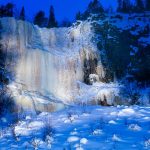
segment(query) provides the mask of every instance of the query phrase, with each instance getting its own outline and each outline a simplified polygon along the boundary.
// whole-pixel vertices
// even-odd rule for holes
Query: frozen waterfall
[[[78,25],[75,25],[69,28],[55,28],[51,29],[41,28],[30,23],[22,21],[18,21],[13,18],[2,18],[0,21],[3,28],[2,33],[2,37],[3,48],[8,54],[12,55],[14,65],[9,68],[14,72],[15,79],[9,86],[11,90],[12,90],[17,102],[22,106],[33,107],[27,97],[27,91],[38,92],[42,95],[52,95],[57,98],[64,103],[68,103],[74,101],[81,93],[81,88],[79,82],[83,82],[90,74],[95,74],[99,79],[105,77],[105,71],[99,58],[96,46],[93,44],[92,39],[93,34],[90,23],[86,22],[82,22]],[[35,103],[37,103],[38,98],[35,98]],[[21,85],[17,85],[18,82]],[[38,103],[41,103],[40,99]],[[85,71],[88,70],[88,72]]]

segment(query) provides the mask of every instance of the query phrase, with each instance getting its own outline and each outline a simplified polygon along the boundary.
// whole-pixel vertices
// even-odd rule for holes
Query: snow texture
[[[100,148],[104,150],[112,149],[123,150],[134,150],[141,149],[146,150],[150,149],[150,131],[149,124],[150,118],[149,114],[150,110],[150,107],[130,106],[105,107],[99,106],[77,106],[56,112],[50,113],[45,112],[41,113],[37,116],[31,113],[27,112],[26,116],[17,123],[10,126],[5,126],[5,122],[1,121],[0,140],[0,147],[7,149],[42,149],[46,150],[51,149],[57,150],[64,149],[69,150],[70,148],[74,150],[78,149],[91,150],[96,150]],[[69,113],[72,116],[76,116],[73,122],[68,119]],[[9,122],[9,117],[4,119]],[[65,122],[63,120],[68,120],[70,121]],[[46,138],[43,138],[43,134],[44,134]],[[54,132],[48,132],[53,130],[53,128]],[[49,125],[49,128],[46,126]],[[49,129],[51,130],[44,130]]]

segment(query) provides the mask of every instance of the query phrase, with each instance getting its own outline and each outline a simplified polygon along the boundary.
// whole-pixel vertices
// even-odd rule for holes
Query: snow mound
[[[80,138],[80,143],[83,144],[87,144],[88,140],[86,138],[82,138],[81,140]]]
[[[135,124],[130,124],[132,125],[129,125],[128,129],[134,131],[141,131],[142,129],[139,125]]]
[[[72,136],[67,139],[67,140],[69,143],[79,141],[79,137],[75,136]]]
[[[115,133],[112,138],[113,141],[122,141]]]
[[[122,110],[117,114],[120,116],[128,116],[136,114],[135,113],[135,111],[131,108],[126,108]]]

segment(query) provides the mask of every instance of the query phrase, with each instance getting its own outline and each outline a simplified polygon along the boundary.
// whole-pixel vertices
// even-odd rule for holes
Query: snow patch
[[[119,111],[118,115],[121,116],[128,116],[136,114],[135,113],[135,111],[131,108],[126,108],[124,109],[120,111]]]
[[[79,137],[75,136],[72,136],[67,139],[67,140],[69,143],[79,141]]]

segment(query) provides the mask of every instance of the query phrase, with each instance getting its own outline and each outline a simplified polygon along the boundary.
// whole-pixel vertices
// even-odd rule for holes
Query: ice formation
[[[90,78],[91,82],[97,81],[105,76],[105,72],[101,62],[98,56],[97,46],[93,44],[92,39],[93,33],[89,22],[82,22],[78,25],[75,25],[69,28],[55,28],[51,29],[41,28],[30,23],[22,21],[18,21],[13,18],[2,18],[0,21],[2,25],[2,41],[4,49],[7,53],[11,55],[14,64],[10,67],[13,71],[15,75],[15,80],[9,86],[13,93],[16,98],[16,101],[22,105],[26,105],[30,106],[29,101],[27,103],[27,91],[38,92],[42,95],[46,96],[51,95],[56,98],[65,103],[71,102],[75,100],[77,96],[79,96],[81,88],[77,81],[84,82],[85,78]],[[17,83],[19,83],[19,90],[22,92],[19,92],[16,86]],[[37,97],[34,102],[37,103],[38,99]],[[34,97],[32,94],[32,98]]]

